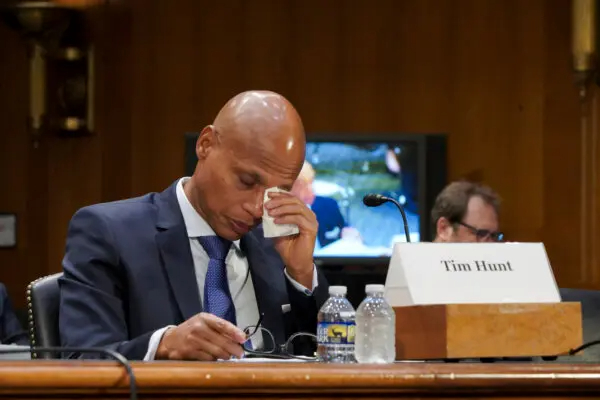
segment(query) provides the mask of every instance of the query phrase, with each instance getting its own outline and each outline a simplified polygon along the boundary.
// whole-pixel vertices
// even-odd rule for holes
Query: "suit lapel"
[[[241,247],[247,258],[251,274],[257,302],[260,313],[264,314],[263,327],[270,331],[274,336],[276,343],[283,344],[286,338],[282,306],[289,303],[285,281],[285,276],[283,272],[283,266],[279,257],[268,252],[257,238],[257,229],[242,237]],[[270,341],[264,334],[264,341]]]
[[[156,203],[158,212],[156,241],[162,258],[162,263],[178,306],[184,321],[203,310],[202,308],[188,236],[176,195],[176,182],[167,189],[158,195]]]
[[[163,192],[157,195],[156,201],[157,211],[157,229],[156,240],[162,259],[162,264],[182,316],[185,321],[202,310],[202,308],[189,241],[182,214],[177,199],[176,182]],[[262,230],[258,228],[249,233],[242,238],[240,246],[247,258],[252,279],[259,312],[264,314],[263,327],[269,330],[273,335],[277,343],[281,344],[285,342],[286,336],[282,306],[289,303],[283,265],[277,253],[271,248],[267,248],[262,237]]]

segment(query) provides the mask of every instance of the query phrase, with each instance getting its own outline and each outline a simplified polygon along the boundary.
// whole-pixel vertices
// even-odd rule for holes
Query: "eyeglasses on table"
[[[311,333],[305,332],[299,332],[292,334],[284,344],[277,345],[273,335],[269,330],[261,326],[264,316],[261,312],[258,322],[254,325],[246,327],[243,331],[247,336],[247,340],[242,346],[245,352],[245,357],[255,357],[281,359],[298,359],[310,361],[316,360],[316,356],[311,357],[293,354],[293,347],[299,345],[304,341],[311,343],[316,349],[317,341],[317,336]],[[252,343],[251,339],[259,332],[264,333],[263,338],[263,349],[259,350],[252,349]]]

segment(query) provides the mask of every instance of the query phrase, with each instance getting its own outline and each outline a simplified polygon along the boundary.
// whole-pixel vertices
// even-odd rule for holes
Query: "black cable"
[[[37,353],[35,352],[48,353],[72,352],[81,353],[101,353],[109,356],[123,366],[128,374],[130,387],[130,400],[137,400],[137,388],[135,376],[128,360],[124,356],[117,352],[112,350],[101,348],[87,348],[65,347],[28,347],[26,348],[4,348],[0,349],[0,354]]]
[[[595,340],[584,344],[574,349],[569,350],[568,355],[574,355],[579,352],[589,347],[594,346],[600,344],[600,340]]]
[[[580,352],[581,351],[589,347],[591,347],[600,344],[600,339],[596,340],[595,340],[585,343],[580,346],[563,353],[551,356],[541,356],[542,360],[547,361],[554,361],[559,358],[557,357],[569,356],[573,356]]]

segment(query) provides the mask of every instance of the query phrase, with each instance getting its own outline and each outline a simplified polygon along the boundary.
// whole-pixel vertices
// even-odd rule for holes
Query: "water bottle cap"
[[[345,295],[347,292],[347,287],[345,286],[330,286],[329,289],[329,294],[332,295]]]
[[[380,284],[368,284],[367,286],[366,284],[365,292],[368,293],[383,293],[385,289],[384,285]]]

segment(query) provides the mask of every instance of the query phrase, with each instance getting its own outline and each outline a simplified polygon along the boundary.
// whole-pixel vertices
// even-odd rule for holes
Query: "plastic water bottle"
[[[345,363],[351,363],[355,362],[354,356],[355,320],[355,311],[352,305],[346,297],[347,289],[345,286],[329,286],[329,293],[330,297],[323,305],[318,314],[317,341],[318,339],[317,355],[317,359],[324,362]]]
[[[382,364],[394,362],[396,353],[395,348],[395,313],[393,309],[387,302],[384,297],[384,285],[374,285],[366,285],[366,297],[358,307],[356,315],[356,335],[355,354],[356,360],[360,363],[373,363]]]

